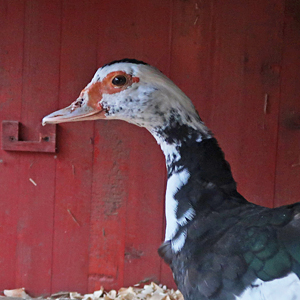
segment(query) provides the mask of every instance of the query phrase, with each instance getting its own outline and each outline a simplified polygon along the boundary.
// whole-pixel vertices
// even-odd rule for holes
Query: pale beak
[[[67,122],[71,122],[89,120],[93,120],[103,118],[105,113],[103,110],[94,110],[96,109],[91,107],[84,105],[86,106],[79,107],[74,109],[72,103],[71,105],[67,107],[54,112],[48,115],[43,118],[42,123],[43,125],[50,124],[54,124]]]
[[[85,89],[81,92],[80,97],[69,106],[54,112],[44,117],[42,121],[42,125],[51,124],[55,124],[59,123],[81,121],[90,120],[101,119],[105,118],[105,114],[106,112],[102,107],[99,102],[102,96],[99,89],[97,87],[97,93],[89,93],[96,90],[96,85],[92,85],[87,89]]]

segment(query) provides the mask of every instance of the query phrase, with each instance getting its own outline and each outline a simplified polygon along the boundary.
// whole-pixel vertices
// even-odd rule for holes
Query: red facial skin
[[[106,114],[110,107],[103,108],[100,103],[104,94],[113,94],[118,93],[124,90],[130,86],[134,83],[137,83],[141,80],[137,77],[134,77],[122,71],[116,71],[110,73],[100,82],[96,82],[90,85],[81,92],[77,100],[75,101],[69,106],[63,109],[57,111],[49,115],[42,120],[44,124],[48,123],[51,124],[67,122],[79,121],[84,120],[91,120],[102,119],[106,118]],[[113,84],[112,81],[117,76],[123,76],[127,79],[123,84],[122,79],[119,84]]]
[[[82,91],[79,98],[83,97],[84,93],[88,93],[88,99],[89,99],[86,105],[90,106],[91,107],[96,110],[100,111],[103,109],[100,104],[101,99],[103,94],[113,94],[118,93],[124,90],[128,87],[135,83],[139,82],[139,78],[137,77],[133,77],[130,75],[124,72],[120,71],[115,71],[117,72],[112,72],[110,73],[100,82],[93,83],[92,85]],[[113,78],[117,76],[120,75],[125,76],[127,80],[125,84],[121,86],[117,86],[112,83]]]

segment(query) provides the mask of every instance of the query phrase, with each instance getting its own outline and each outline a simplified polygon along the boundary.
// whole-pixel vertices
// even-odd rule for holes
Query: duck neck
[[[182,248],[185,242],[186,232],[188,224],[193,220],[196,214],[206,206],[205,200],[201,199],[201,195],[204,190],[208,188],[227,188],[235,190],[236,186],[231,174],[230,168],[224,157],[223,153],[217,143],[208,130],[199,130],[191,126],[178,124],[178,127],[167,128],[151,132],[160,145],[165,156],[168,179],[167,182],[165,210],[166,218],[166,224],[165,241],[171,241],[173,251],[177,252]]]

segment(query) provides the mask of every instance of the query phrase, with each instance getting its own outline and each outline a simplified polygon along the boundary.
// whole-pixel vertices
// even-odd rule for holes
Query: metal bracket
[[[2,121],[2,149],[8,151],[18,151],[37,152],[41,152],[56,153],[56,125],[48,125],[44,127],[40,124],[39,133],[39,141],[25,141],[19,140],[19,134],[20,122],[16,121]]]

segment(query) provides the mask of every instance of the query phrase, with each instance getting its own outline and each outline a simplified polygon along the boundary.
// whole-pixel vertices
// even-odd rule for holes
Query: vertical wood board
[[[92,163],[93,153],[93,122],[85,122],[81,123],[60,124],[58,134],[58,151],[56,162],[55,203],[53,254],[53,263],[52,292],[64,290],[75,290],[82,293],[86,292],[88,288],[88,277],[90,226],[90,212],[93,167]],[[84,1],[76,2],[67,0],[61,2],[62,6],[60,63],[60,81],[59,102],[52,103],[52,107],[49,112],[67,106],[79,96],[80,92],[88,82],[96,68],[97,58],[97,22],[98,16],[97,1]]]
[[[0,46],[0,123],[9,116],[13,119],[19,119],[21,114],[22,84],[22,75],[24,31],[24,3],[0,0],[0,18],[2,23],[0,29]],[[17,227],[19,210],[18,206],[20,191],[20,181],[19,164],[20,158],[19,154],[6,152],[0,149],[0,184],[1,190],[0,199],[0,232],[1,240],[0,269],[6,272],[0,272],[1,289],[6,288],[14,288],[17,267],[16,263],[17,235]]]
[[[20,192],[17,198],[18,208],[16,266],[15,286],[24,286],[32,295],[48,294],[51,290],[53,223],[55,163],[52,155],[38,155],[30,153],[25,153],[19,156],[19,163],[18,167]],[[33,140],[37,139],[36,125],[41,123],[41,116],[49,111],[52,102],[56,100],[58,92],[60,35],[60,1],[52,1],[42,5],[37,1],[25,1],[24,43],[23,50],[24,55],[23,64],[22,101],[20,121],[23,125],[22,137],[27,140]],[[44,41],[39,44],[35,41]]]
[[[287,1],[284,37],[284,50],[282,70],[281,89],[281,101],[279,119],[279,125],[278,142],[277,157],[275,206],[291,204],[299,201],[300,175],[300,99],[299,101],[300,89],[299,85],[300,77],[300,21],[299,17],[300,11],[300,5],[298,1]]]

